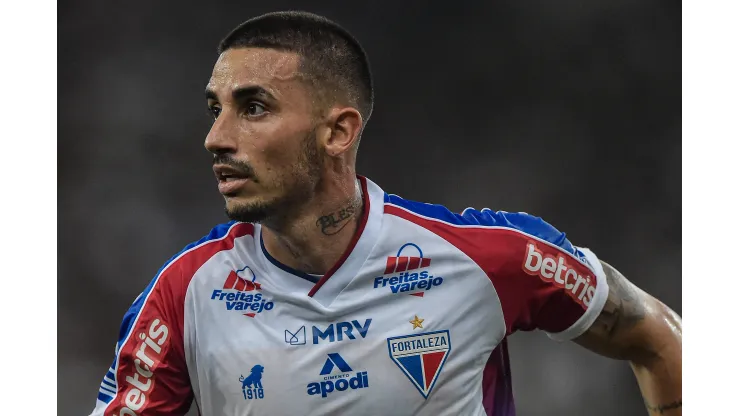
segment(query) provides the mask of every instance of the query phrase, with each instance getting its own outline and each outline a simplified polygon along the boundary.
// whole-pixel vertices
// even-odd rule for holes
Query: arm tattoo
[[[351,222],[351,218],[356,214],[357,208],[353,203],[340,210],[320,217],[319,218],[316,223],[316,227],[320,227],[321,231],[324,235],[334,235],[341,231],[345,226]]]
[[[654,406],[646,402],[645,404],[648,410],[655,413],[662,414],[670,410],[677,409],[682,407],[682,400],[678,400],[668,404]]]
[[[630,329],[645,318],[646,313],[646,309],[640,298],[640,296],[636,289],[621,273],[605,262],[601,262],[609,285],[609,295],[603,310],[601,314],[594,324],[594,328],[605,334],[609,340],[616,334],[623,330]]]
[[[663,349],[663,337],[668,335],[669,331],[661,326],[663,317],[654,310],[655,300],[640,290],[609,264],[601,261],[609,289],[608,297],[601,313],[588,332],[576,340],[579,344],[601,355],[622,360],[629,360],[643,394],[646,408],[651,415],[661,415],[682,414],[682,398],[668,403],[660,403],[680,396],[681,369],[680,362],[680,338],[678,348],[668,340],[668,350]],[[667,355],[663,355],[663,351],[667,351]]]

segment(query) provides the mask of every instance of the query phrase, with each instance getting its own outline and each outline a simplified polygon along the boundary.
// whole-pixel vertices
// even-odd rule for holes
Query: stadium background
[[[681,7],[678,1],[470,1],[451,3],[413,1],[311,2],[71,1],[59,3],[59,215],[58,406],[60,415],[87,415],[93,406],[101,378],[110,364],[121,316],[166,259],[225,219],[203,142],[209,127],[203,94],[220,38],[241,21],[264,12],[289,8],[306,9],[335,19],[355,34],[369,53],[376,84],[376,107],[361,144],[358,169],[392,193],[461,210],[469,206],[528,212],[541,216],[567,233],[574,243],[589,246],[638,284],[681,314],[681,38]],[[644,415],[638,388],[627,364],[598,357],[572,344],[556,344],[541,333],[517,333],[510,340],[514,389],[519,415]]]

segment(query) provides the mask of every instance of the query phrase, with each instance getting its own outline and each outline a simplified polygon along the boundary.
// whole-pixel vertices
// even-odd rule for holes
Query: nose
[[[235,139],[233,130],[230,126],[234,125],[229,120],[229,116],[226,114],[221,114],[214,122],[205,140],[204,146],[211,154],[219,154],[236,153],[237,149],[237,142]]]

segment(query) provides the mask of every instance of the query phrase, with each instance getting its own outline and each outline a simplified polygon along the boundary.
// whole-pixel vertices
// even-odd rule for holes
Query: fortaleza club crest
[[[388,256],[386,267],[383,276],[375,277],[373,287],[375,289],[388,287],[392,293],[398,293],[416,296],[423,297],[425,292],[437,286],[439,286],[444,282],[444,278],[440,276],[434,276],[429,271],[424,269],[430,267],[431,263],[431,258],[425,258],[421,249],[418,245],[411,243],[406,243],[400,248],[395,256]],[[407,252],[412,256],[403,256],[401,255],[408,246]]]
[[[429,396],[440,374],[451,348],[449,330],[438,331],[393,337],[387,339],[390,357],[413,384],[425,399]]]

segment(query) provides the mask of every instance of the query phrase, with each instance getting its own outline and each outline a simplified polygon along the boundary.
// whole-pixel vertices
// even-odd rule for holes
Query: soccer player
[[[203,415],[514,415],[506,337],[517,330],[543,330],[556,341],[571,340],[601,355],[630,362],[649,410],[653,414],[681,415],[681,318],[586,249],[575,246],[559,231],[535,215],[468,208],[461,215],[438,205],[415,202],[385,193],[380,186],[354,172],[360,137],[373,109],[373,86],[367,58],[359,43],[343,28],[324,18],[304,12],[279,12],[256,17],[235,28],[218,46],[219,55],[206,89],[207,106],[214,120],[204,146],[213,156],[213,168],[231,222],[223,224],[167,261],[125,314],[111,366],[100,387],[93,415],[182,415],[194,401]]]

